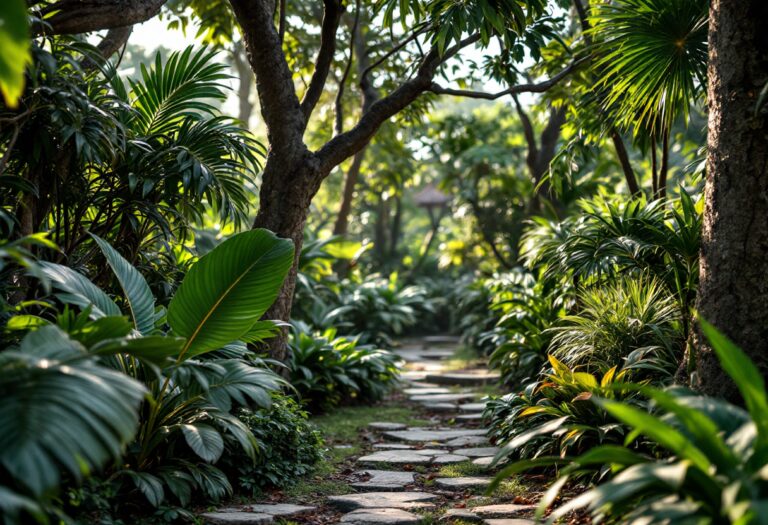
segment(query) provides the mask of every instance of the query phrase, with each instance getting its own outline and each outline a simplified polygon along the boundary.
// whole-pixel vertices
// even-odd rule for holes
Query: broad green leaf
[[[191,268],[168,307],[168,321],[175,334],[188,339],[180,357],[189,357],[217,349],[233,341],[241,339],[254,325],[274,301],[291,266],[294,252],[292,242],[286,239],[280,239],[267,230],[257,229],[233,236],[204,256]]]
[[[92,307],[91,317],[96,318],[108,316],[118,316],[122,315],[120,310],[111,298],[97,286],[87,278],[68,267],[50,262],[40,262],[44,275],[52,282],[54,287],[65,292],[61,299],[65,302],[76,305],[82,308]]]
[[[202,459],[210,463],[217,461],[223,452],[224,448],[224,442],[220,433],[212,427],[205,425],[182,424],[181,426],[182,432],[188,445]]]
[[[15,107],[23,91],[25,82],[24,75],[26,67],[31,61],[29,27],[26,2],[22,0],[3,0],[0,4],[0,90],[8,106]]]
[[[281,321],[267,320],[258,321],[251,327],[249,331],[240,338],[243,342],[250,343],[257,343],[275,336],[283,326],[290,326]]]
[[[103,252],[107,261],[117,278],[128,302],[135,328],[141,333],[145,335],[152,331],[154,327],[154,319],[155,301],[152,293],[146,281],[136,268],[123,257],[108,243],[93,233],[91,236]]]
[[[603,399],[599,399],[595,401],[610,414],[617,419],[649,437],[679,457],[687,459],[700,469],[706,471],[711,465],[706,455],[687,438],[678,431],[658,418],[637,408],[620,402]]]
[[[178,356],[184,345],[186,339],[157,335],[134,338],[122,338],[106,340],[92,347],[91,352],[104,355],[120,353],[130,355],[140,360],[160,364],[169,358],[174,358]]]
[[[41,495],[58,485],[62,472],[77,480],[85,473],[121,456],[125,445],[133,438],[138,425],[138,408],[146,391],[140,383],[116,371],[97,365],[80,344],[72,340],[56,326],[46,326],[25,336],[19,350],[6,350],[0,354],[0,444],[0,463],[8,475],[36,495]]]
[[[762,443],[768,442],[768,397],[766,393],[764,380],[756,367],[749,357],[731,341],[705,320],[700,319],[702,330],[710,342],[714,351],[717,355],[723,368],[735,382],[745,402],[747,408],[757,426],[759,439]]]

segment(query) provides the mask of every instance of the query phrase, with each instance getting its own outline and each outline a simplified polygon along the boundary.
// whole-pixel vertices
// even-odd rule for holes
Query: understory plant
[[[397,382],[399,377],[398,357],[390,352],[371,345],[362,344],[357,338],[338,336],[336,329],[328,329],[321,333],[314,331],[304,323],[294,321],[289,340],[290,357],[289,362],[291,384],[304,404],[311,408],[326,410],[341,404],[380,400]]]
[[[542,373],[541,379],[529,384],[520,392],[489,400],[484,414],[490,421],[490,434],[494,441],[503,447],[496,459],[506,461],[511,458],[530,459],[541,457],[571,455],[587,450],[596,445],[607,443],[620,443],[626,435],[625,427],[613,420],[605,410],[591,402],[592,398],[598,396],[614,399],[627,400],[638,397],[634,391],[615,388],[627,378],[627,371],[612,367],[604,373],[598,375],[573,369],[549,355],[550,370]]]
[[[271,405],[267,408],[250,409],[244,408],[238,411],[236,415],[250,430],[256,438],[258,445],[255,458],[246,455],[238,446],[224,454],[218,466],[225,471],[237,486],[238,491],[247,494],[257,494],[268,488],[284,488],[289,486],[301,477],[310,474],[323,454],[323,442],[321,434],[308,420],[308,414],[293,398],[281,393],[273,393]]]
[[[570,478],[596,468],[604,468],[613,474],[610,478],[556,509],[548,518],[551,523],[575,509],[585,508],[597,523],[686,524],[766,524],[768,489],[765,472],[768,461],[768,393],[759,370],[743,352],[712,326],[702,321],[702,331],[707,337],[723,368],[738,387],[743,399],[743,408],[720,399],[705,397],[679,387],[660,389],[638,386],[632,387],[648,401],[650,410],[644,410],[630,404],[604,397],[596,397],[593,402],[630,430],[625,446],[611,445],[596,447],[575,458],[542,458],[538,464],[564,464],[559,478],[541,501],[539,513],[543,513]],[[640,437],[644,438],[660,453],[649,455],[630,449],[631,444]],[[520,462],[512,465],[500,473],[497,480],[531,467],[531,463]]]
[[[653,375],[659,381],[672,376],[682,355],[683,339],[680,310],[674,297],[661,282],[654,278],[619,276],[614,281],[582,290],[577,296],[578,308],[574,314],[563,317],[558,324],[548,330],[551,340],[551,353],[569,365],[585,367],[589,370],[604,370],[617,366]]]
[[[170,500],[186,506],[197,493],[212,501],[231,493],[232,487],[223,472],[214,465],[227,447],[239,447],[244,454],[254,458],[259,445],[252,431],[233,412],[239,407],[269,407],[271,393],[282,386],[282,380],[246,348],[245,342],[259,342],[275,332],[275,323],[258,320],[273,302],[293,259],[293,245],[265,230],[251,230],[230,238],[193,265],[166,310],[157,306],[144,277],[102,238],[92,237],[116,276],[123,294],[118,303],[86,277],[68,267],[46,262],[38,263],[56,292],[50,306],[66,305],[57,317],[20,315],[8,325],[33,329],[15,351],[1,353],[0,381],[7,424],[0,425],[2,491],[10,496],[2,501],[12,523],[31,513],[44,521],[45,515],[57,512],[51,502],[60,481],[57,471],[67,471],[76,482],[83,472],[94,471],[110,458],[116,461],[104,473],[118,507],[140,513],[145,498],[154,508]],[[71,407],[61,401],[73,396],[73,381],[79,377],[84,398],[73,397]],[[52,417],[22,418],[17,411],[49,410]],[[25,388],[17,384],[25,362],[31,376]],[[73,412],[89,402],[100,412],[92,415],[87,409]],[[119,396],[124,399],[107,408],[102,403]],[[79,451],[85,445],[93,453]]]

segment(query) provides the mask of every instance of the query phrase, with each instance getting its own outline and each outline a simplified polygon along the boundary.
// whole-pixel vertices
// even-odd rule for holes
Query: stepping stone
[[[428,449],[425,454],[421,451],[413,450],[383,450],[361,457],[356,460],[360,463],[378,463],[401,464],[431,464],[433,457],[447,455],[446,451]]]
[[[401,379],[406,380],[415,381],[419,381],[424,380],[426,376],[426,372],[420,371],[401,371],[400,374]]]
[[[486,402],[479,402],[475,403],[469,403],[463,404],[458,407],[459,411],[466,412],[481,412],[485,410],[486,406]]]
[[[474,445],[484,445],[489,443],[488,438],[483,436],[477,435],[471,435],[469,436],[462,436],[451,439],[443,443],[445,446],[452,447],[466,447]]]
[[[500,381],[500,373],[484,370],[476,370],[461,372],[454,372],[438,374],[428,373],[424,380],[443,385],[474,386],[480,386]]]
[[[340,522],[352,525],[418,525],[421,521],[421,517],[401,509],[391,508],[375,508],[373,509],[359,509],[345,515],[341,518]]]
[[[235,524],[254,525],[270,524],[274,522],[274,517],[289,517],[301,515],[315,510],[315,507],[294,505],[290,504],[253,504],[240,507],[225,507],[213,512],[204,513],[200,516],[208,523],[219,525]]]
[[[424,403],[422,408],[435,412],[452,412],[457,410],[457,405],[450,403]]]
[[[384,436],[393,440],[411,442],[427,442],[436,441],[438,442],[450,440],[454,438],[485,435],[486,431],[481,429],[443,430],[435,430],[416,427],[405,430],[385,432]]]
[[[373,422],[369,424],[368,423],[368,427],[375,430],[389,431],[406,429],[407,425],[399,423],[383,422]]]
[[[455,354],[455,350],[449,349],[432,349],[428,350],[424,350],[419,354],[422,359],[435,360],[443,360],[452,358]]]
[[[481,457],[479,458],[474,460],[471,462],[475,465],[485,467],[490,467],[492,463],[494,458],[492,457]]]
[[[268,525],[274,523],[274,516],[268,514],[244,512],[208,512],[200,515],[204,523],[215,525],[227,525],[231,524],[236,525]]]
[[[435,403],[439,403],[452,402],[457,403],[465,400],[474,399],[480,394],[472,393],[449,393],[447,394],[417,395],[412,395],[409,399],[414,402]]]
[[[472,521],[481,521],[481,518],[469,510],[467,509],[448,509],[445,513],[441,519],[441,521],[451,521],[455,520]]]
[[[440,488],[448,490],[454,490],[458,491],[475,488],[481,488],[486,487],[490,484],[492,479],[489,477],[456,477],[452,478],[439,478],[435,479],[435,484]]]
[[[406,450],[414,448],[409,445],[402,444],[396,443],[378,443],[373,445],[373,448],[379,449],[396,450]]]
[[[430,509],[435,507],[431,502],[438,498],[433,494],[422,492],[369,492],[367,493],[342,495],[336,496],[331,496],[327,498],[328,503],[343,511],[352,511],[358,509],[386,508],[409,509]]]
[[[430,344],[438,344],[436,345],[445,344],[459,344],[461,340],[459,336],[445,335],[437,335],[433,336],[427,336],[422,339],[425,345]]]
[[[466,456],[459,455],[453,454],[447,454],[445,455],[437,456],[432,459],[432,464],[452,464],[465,462],[470,460],[470,458]]]
[[[484,520],[485,525],[536,525],[536,522],[532,520],[528,520],[524,518],[505,518],[498,520]]]
[[[524,512],[528,512],[536,509],[536,505],[527,505],[511,504],[498,504],[474,507],[471,509],[473,513],[483,518],[513,518]]]
[[[395,471],[373,470],[361,470],[353,473],[353,475],[362,476],[368,475],[371,477],[366,481],[355,482],[350,485],[358,490],[369,491],[394,491],[403,490],[405,486],[415,482],[413,472]]]
[[[476,448],[469,448],[457,449],[453,451],[454,454],[458,454],[463,455],[470,457],[493,457],[499,452],[500,448],[498,447],[480,447]]]
[[[409,396],[420,395],[429,395],[444,394],[448,394],[452,393],[450,389],[446,387],[415,387],[411,388],[407,388],[403,390],[404,394]]]
[[[471,413],[469,414],[462,414],[455,416],[455,419],[459,421],[475,422],[483,420],[483,413]]]

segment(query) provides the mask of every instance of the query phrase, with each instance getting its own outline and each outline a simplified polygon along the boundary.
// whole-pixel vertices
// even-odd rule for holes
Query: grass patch
[[[465,477],[489,475],[487,467],[476,465],[468,461],[460,463],[450,464],[442,466],[438,472],[438,477]]]
[[[354,445],[359,442],[359,431],[367,427],[370,423],[379,421],[405,424],[409,426],[424,426],[431,423],[427,420],[419,418],[418,414],[414,408],[406,406],[362,406],[358,407],[349,407],[338,409],[331,413],[312,418],[312,422],[318,427],[329,444],[349,444]]]

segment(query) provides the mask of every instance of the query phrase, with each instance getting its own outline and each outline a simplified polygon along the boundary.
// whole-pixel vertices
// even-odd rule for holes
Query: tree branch
[[[104,58],[108,58],[126,45],[131,34],[133,28],[132,24],[127,26],[110,29],[96,47]]]
[[[35,24],[32,29],[33,35],[48,34],[76,34],[106,29],[121,28],[148,20],[158,14],[161,8],[168,0],[60,0],[42,8],[38,12],[42,17],[52,14],[41,23]]]
[[[350,32],[349,55],[342,77],[339,82],[339,86],[335,100],[335,133],[340,134],[343,130],[343,96],[345,91],[346,83],[350,73],[354,57],[355,45],[359,32],[360,4],[360,0],[356,0],[355,14],[352,26]]]
[[[536,174],[537,169],[538,149],[537,143],[532,123],[529,117],[522,107],[518,100],[517,96],[513,95],[513,99],[523,128],[524,135],[527,145],[526,163],[535,185],[538,182]]]
[[[300,152],[294,150],[301,141],[306,122],[295,91],[292,75],[285,58],[279,35],[275,28],[269,0],[230,0],[244,36],[249,61],[256,76],[256,82],[262,115],[266,124],[270,148],[277,150],[284,149],[289,158]]]
[[[467,37],[445,51],[442,56],[434,46],[421,62],[414,77],[404,82],[390,94],[372,104],[352,129],[335,137],[325,144],[316,154],[323,171],[329,171],[364,147],[384,122],[406,107],[423,93],[429,90],[432,80],[439,66],[446,61],[454,56],[464,48],[473,44],[480,40],[480,35],[476,34]]]
[[[507,95],[514,95],[526,92],[535,93],[539,93],[546,92],[557,84],[583,64],[589,60],[585,58],[582,58],[571,63],[561,71],[552,77],[544,81],[537,83],[529,83],[516,85],[495,93],[490,93],[479,91],[457,89],[445,88],[434,82],[430,85],[429,90],[435,94],[448,95],[470,98],[490,100],[495,100]]]
[[[314,71],[308,87],[301,102],[301,110],[307,122],[321,96],[333,61],[336,47],[336,34],[344,8],[338,0],[324,0],[324,12],[321,30],[321,37],[320,48],[316,58]]]

